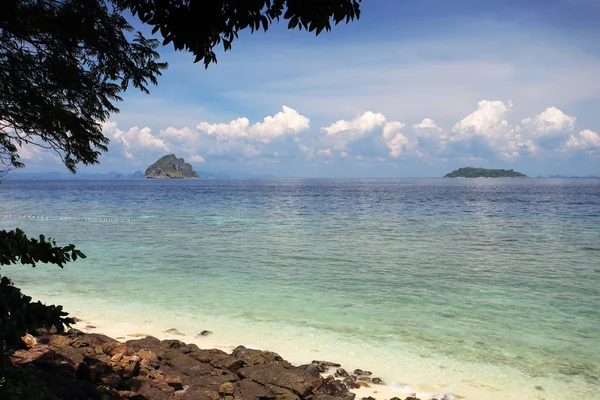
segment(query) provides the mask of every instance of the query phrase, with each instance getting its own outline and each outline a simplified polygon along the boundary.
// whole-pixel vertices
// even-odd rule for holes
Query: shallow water
[[[552,399],[600,397],[600,179],[560,179],[489,180],[398,179],[394,180],[242,180],[4,181],[0,188],[0,230],[21,227],[30,235],[46,233],[62,244],[75,242],[89,257],[61,269],[43,265],[35,269],[18,266],[1,269],[29,294],[105,321],[129,320],[133,330],[175,328],[188,333],[207,329],[222,337],[311,359],[328,357],[370,368],[390,382],[419,385],[426,390],[492,398]]]

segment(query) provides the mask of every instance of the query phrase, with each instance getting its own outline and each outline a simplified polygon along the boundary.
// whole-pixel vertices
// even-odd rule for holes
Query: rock
[[[54,352],[46,346],[38,346],[28,350],[19,350],[12,354],[10,357],[11,362],[15,365],[22,365],[26,364],[31,363],[49,354]]]
[[[121,377],[116,373],[113,372],[99,376],[97,380],[107,386],[115,388],[118,387],[121,381]]]
[[[276,398],[276,395],[268,389],[249,379],[244,379],[240,381],[235,383],[235,387],[233,384],[229,383],[233,388],[233,392],[227,392],[228,394],[232,394],[235,399],[253,400],[274,399]],[[220,393],[224,393],[221,390]]]
[[[157,355],[153,352],[149,350],[146,350],[142,349],[137,352],[138,358],[139,356],[141,360],[146,360],[150,365],[154,365],[158,366],[158,359]]]
[[[54,347],[61,348],[67,347],[71,345],[74,341],[74,340],[68,337],[60,335],[54,335],[50,337],[49,344]]]
[[[117,372],[122,378],[126,379],[131,378],[138,373],[139,369],[140,359],[138,356],[120,356],[120,354],[116,354],[111,360],[110,364],[115,372]]]
[[[368,397],[363,397],[362,400],[376,400],[376,399],[370,396]]]
[[[362,381],[358,381],[357,384],[358,384],[360,388],[361,387],[371,388],[371,386],[366,382]]]
[[[403,400],[397,397],[394,397],[389,400]]]
[[[343,381],[343,382],[348,388],[353,389],[357,389],[361,387],[356,380],[354,376],[347,376]]]
[[[302,365],[298,367],[297,368],[305,371],[312,376],[316,378],[320,377],[321,372],[322,372],[319,367],[315,364],[305,364],[307,365]]]
[[[295,393],[288,389],[281,387],[273,385],[265,385],[265,388],[274,393],[276,399],[279,400],[299,400],[299,398]]]
[[[244,366],[250,366],[269,363],[277,361],[283,361],[282,357],[275,353],[267,351],[256,350],[252,349],[248,349],[243,346],[238,346],[232,353],[233,357],[240,359],[243,361]]]
[[[339,380],[332,378],[326,378],[316,394],[324,394],[332,396],[346,400],[354,400],[355,396],[355,393],[350,393],[347,386]]]
[[[126,344],[118,342],[105,343],[102,347],[101,347],[104,353],[112,357],[118,354],[130,356],[134,354],[134,350],[128,347]]]
[[[370,382],[371,380],[371,378],[367,376],[359,376],[358,379],[358,381]]]
[[[22,342],[26,345],[27,348],[32,348],[37,345],[37,339],[33,336],[31,334],[27,334],[22,337],[21,338]]]
[[[309,396],[318,390],[322,383],[322,379],[313,377],[305,371],[297,368],[286,368],[276,363],[271,363],[242,368],[238,371],[238,375],[244,378],[248,378],[264,386],[268,384],[282,387],[290,390],[302,397]]]
[[[349,375],[349,374],[346,370],[342,368],[338,368],[335,373],[335,377],[348,377]]]
[[[233,384],[230,382],[225,382],[219,386],[219,394],[222,395],[232,395],[234,390]]]
[[[313,360],[312,363],[329,367],[341,367],[341,364],[327,361],[323,361]]]
[[[172,376],[164,376],[164,381],[167,385],[171,387],[177,391],[179,390],[183,390],[183,386],[184,386],[182,381],[181,378]]]
[[[186,336],[184,335],[186,334],[182,333],[175,328],[172,328],[167,330],[163,333],[166,333],[181,336]]]
[[[212,334],[212,332],[207,330],[204,330],[200,332],[197,336],[206,336]]]
[[[421,400],[415,396],[417,395],[415,394],[414,394],[412,395],[407,397],[405,400]]]
[[[371,379],[371,382],[375,384],[383,385],[384,383],[384,382],[381,378],[375,377]]]
[[[354,375],[361,376],[368,376],[372,375],[372,372],[368,371],[364,371],[360,369],[355,369],[354,371]]]

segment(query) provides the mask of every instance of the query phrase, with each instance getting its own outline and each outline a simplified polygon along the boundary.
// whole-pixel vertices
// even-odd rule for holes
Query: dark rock
[[[371,378],[367,376],[359,376],[358,379],[358,381],[370,382],[371,380]]]
[[[344,384],[351,389],[357,389],[361,387],[354,376],[347,376],[343,381]]]
[[[370,396],[368,397],[363,397],[362,400],[376,400],[376,399]]]
[[[312,363],[329,367],[341,367],[341,364],[332,362],[326,361],[313,360]]]
[[[268,389],[249,379],[244,379],[232,385],[233,389],[232,392],[228,392],[233,395],[233,397],[237,399],[252,400],[275,399],[276,395]]]
[[[242,360],[245,366],[250,366],[269,363],[277,361],[283,361],[282,357],[275,353],[267,351],[256,350],[252,349],[248,349],[243,346],[239,346],[232,352],[232,356]]]
[[[326,378],[316,394],[324,394],[336,397],[336,398],[346,400],[354,400],[355,394],[349,392],[348,387],[342,382],[333,378]]]
[[[197,336],[206,336],[212,334],[212,332],[207,330],[204,330],[200,332]]]
[[[184,335],[186,334],[182,333],[175,328],[172,328],[167,330],[163,333],[166,333],[179,336],[186,336]]]
[[[346,370],[342,368],[338,368],[335,373],[335,377],[348,377],[349,375],[349,374]]]
[[[414,395],[410,395],[412,396],[408,396],[405,400],[421,400]]]
[[[243,378],[248,378],[264,386],[268,384],[282,387],[291,390],[298,395],[302,397],[309,396],[318,390],[322,383],[322,379],[313,377],[305,371],[298,368],[286,368],[276,363],[271,363],[267,364],[257,365],[243,368],[238,371],[238,375]]]
[[[354,375],[361,376],[368,376],[372,375],[372,372],[368,371],[364,371],[360,369],[355,369],[354,371]]]
[[[397,397],[394,397],[389,400],[403,400]]]
[[[312,376],[316,378],[321,377],[320,373],[322,372],[319,367],[315,364],[305,364],[307,365],[302,365],[298,367],[297,368],[305,371]]]
[[[381,378],[375,377],[371,379],[371,382],[375,384],[380,384],[380,385],[384,384],[384,382]]]

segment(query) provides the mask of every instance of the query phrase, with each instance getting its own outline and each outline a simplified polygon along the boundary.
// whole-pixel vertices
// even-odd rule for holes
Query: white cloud
[[[382,126],[387,121],[383,114],[367,111],[350,121],[344,120],[339,120],[328,127],[321,128],[329,135],[339,135],[344,136],[350,140],[355,139],[366,133],[373,131],[377,127]]]
[[[248,118],[239,118],[226,123],[211,124],[207,122],[202,122],[196,125],[196,129],[201,132],[215,137],[218,141],[225,142],[233,141],[239,139],[246,139],[259,142],[268,143],[274,139],[287,135],[294,135],[309,128],[310,120],[293,109],[284,105],[282,111],[272,116],[268,116],[264,118],[263,122],[258,122],[251,126]]]
[[[310,130],[310,120],[293,109],[284,106],[282,111],[253,124],[245,116],[225,123],[199,122],[195,129],[168,127],[155,134],[148,128],[133,127],[123,131],[113,122],[107,122],[102,130],[111,140],[111,150],[116,151],[129,163],[138,165],[150,158],[172,151],[193,163],[211,163],[217,160],[228,160],[232,162],[272,163],[276,161],[311,159],[313,163],[331,163],[338,159],[355,160],[372,165],[413,158],[426,159],[428,163],[434,160],[499,160],[512,161],[528,156],[551,158],[578,152],[587,157],[593,157],[599,153],[589,150],[600,149],[600,136],[589,129],[568,135],[568,131],[575,128],[576,119],[555,107],[546,108],[543,112],[515,123],[510,122],[512,103],[496,100],[480,100],[473,111],[452,125],[449,131],[429,117],[409,125],[399,121],[388,120],[385,114],[367,111],[350,120],[340,119],[317,130]],[[24,158],[37,156],[24,150]]]
[[[555,107],[549,107],[537,116],[526,118],[522,120],[523,125],[528,129],[537,134],[543,134],[555,131],[561,132],[562,131],[570,131],[574,129],[576,118],[568,115],[564,113],[559,109]]]
[[[504,131],[508,126],[508,122],[505,118],[507,113],[512,106],[510,102],[507,104],[501,101],[482,100],[478,102],[478,106],[477,110],[473,112],[454,125],[452,131],[458,134],[462,137],[469,136],[475,134],[493,137],[499,133]]]
[[[584,130],[575,135],[571,134],[566,144],[566,146],[570,148],[587,149],[600,148],[600,135],[597,133],[590,130]]]

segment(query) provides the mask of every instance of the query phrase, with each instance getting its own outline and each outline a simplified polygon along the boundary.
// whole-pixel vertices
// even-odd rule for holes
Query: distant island
[[[515,171],[512,169],[508,170],[504,169],[491,169],[468,167],[464,167],[453,171],[445,175],[444,178],[528,178],[525,174]]]
[[[144,177],[147,179],[172,179],[195,178],[200,178],[197,172],[193,170],[191,164],[185,162],[184,158],[179,158],[174,154],[170,154],[161,158],[147,168]]]

